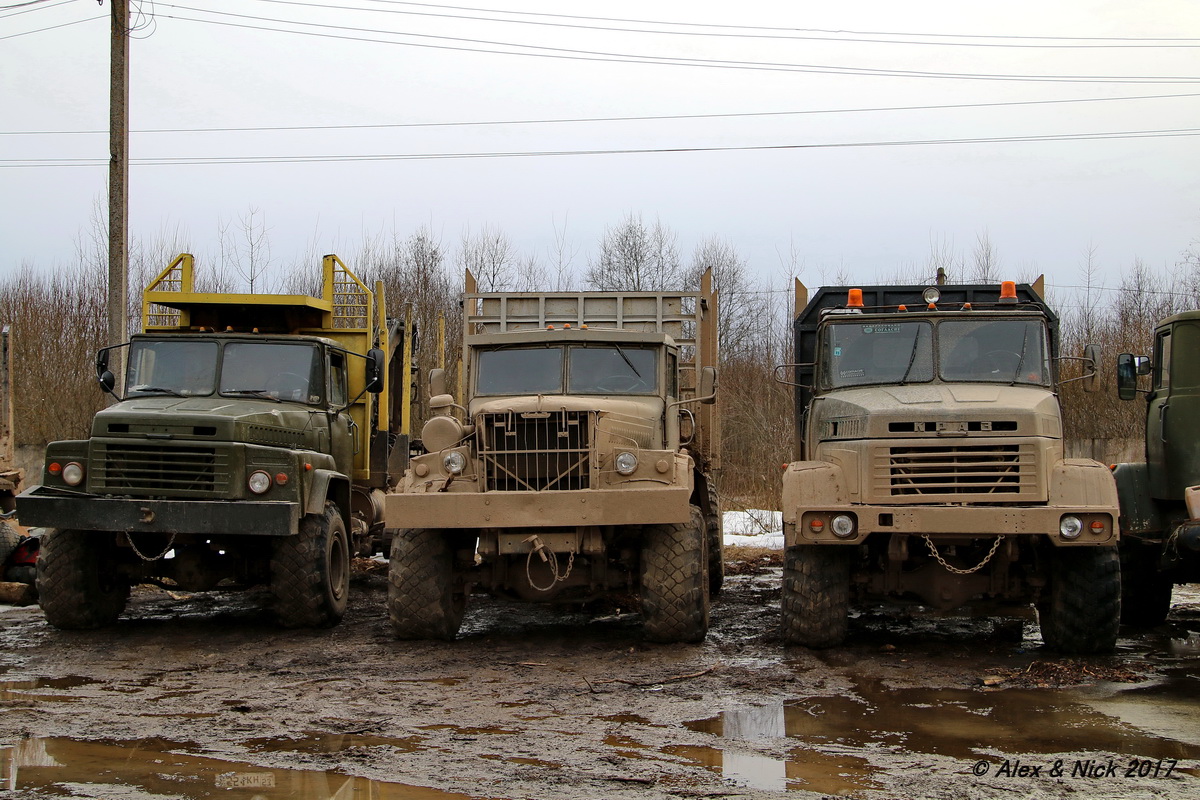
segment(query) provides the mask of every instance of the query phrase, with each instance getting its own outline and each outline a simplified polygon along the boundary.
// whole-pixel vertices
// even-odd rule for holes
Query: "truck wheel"
[[[1173,583],[1158,570],[1158,550],[1141,544],[1120,547],[1121,579],[1121,623],[1138,628],[1151,628],[1163,623],[1169,614],[1173,589]]]
[[[388,614],[396,638],[405,640],[424,639],[452,640],[456,637],[464,615],[466,602],[466,587],[454,575],[454,552],[448,537],[440,531],[428,529],[397,530],[393,535],[389,560],[388,585]]]
[[[1116,547],[1060,547],[1051,553],[1052,562],[1048,593],[1038,605],[1039,622],[1043,641],[1049,649],[1072,654],[1086,654],[1112,651],[1115,647],[1121,613],[1121,582],[1119,557]]]
[[[699,509],[692,506],[690,522],[649,526],[645,529],[641,559],[641,607],[647,639],[660,642],[699,642],[704,640],[709,626],[709,588],[707,547],[708,537],[707,526]]]
[[[130,589],[129,581],[117,574],[116,547],[110,534],[88,531],[47,529],[41,539],[36,568],[36,586],[40,605],[48,622],[56,628],[67,630],[95,629],[113,624],[124,610]]]
[[[275,612],[280,624],[288,628],[333,626],[340,621],[346,610],[349,592],[350,554],[346,528],[338,507],[331,502],[326,502],[323,515],[309,514],[301,520],[298,535],[279,538],[273,544],[270,564],[271,584]]]
[[[22,538],[20,534],[7,523],[0,523],[0,575],[2,575],[7,561],[18,546]]]
[[[797,644],[816,649],[839,646],[847,636],[850,599],[850,551],[843,546],[799,545],[787,548],[781,603],[783,636],[786,644]]]
[[[705,516],[708,554],[708,581],[710,597],[715,597],[719,595],[723,585],[725,573],[725,567],[723,549],[723,524],[722,515],[719,509],[717,492],[711,483],[708,488],[708,496],[709,506],[712,512]]]

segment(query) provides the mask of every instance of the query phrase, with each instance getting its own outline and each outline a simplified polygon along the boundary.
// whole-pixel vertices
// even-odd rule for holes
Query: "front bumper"
[[[479,493],[457,492],[401,493],[386,495],[385,517],[389,528],[557,528],[587,526],[664,524],[684,522],[690,519],[690,486],[641,489],[617,489],[528,492],[489,492]]]
[[[161,500],[101,497],[92,495],[71,495],[39,487],[31,488],[17,497],[18,518],[24,526],[65,529],[169,534],[283,536],[296,535],[301,514],[300,504],[295,502],[195,500]]]
[[[1026,507],[970,506],[939,507],[846,505],[795,510],[792,523],[785,526],[785,543],[788,547],[801,544],[859,544],[873,533],[908,535],[928,535],[934,539],[963,539],[999,536],[1046,535],[1055,545],[1070,546],[1113,545],[1119,539],[1115,524],[1117,508],[1044,506]],[[856,521],[855,534],[841,539],[833,534],[829,520],[839,514],[850,514]],[[1067,515],[1075,515],[1084,521],[1084,529],[1077,539],[1066,539],[1059,534],[1060,520]],[[1093,533],[1089,526],[1094,520],[1103,523],[1103,532]],[[810,523],[815,517],[822,520],[822,531],[814,532]]]

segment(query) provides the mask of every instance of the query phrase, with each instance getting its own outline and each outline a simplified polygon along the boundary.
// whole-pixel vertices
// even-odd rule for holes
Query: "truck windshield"
[[[938,325],[939,352],[939,370],[942,380],[950,381],[991,382],[1009,384],[1046,384],[1049,375],[1045,327],[1040,321],[1011,319],[980,320],[945,320]]]
[[[526,348],[483,350],[479,352],[475,395],[515,395],[561,393],[563,382],[562,369],[563,351],[561,347]]]
[[[175,395],[180,396],[210,395],[214,390],[218,353],[218,344],[211,341],[154,341],[136,340],[131,345],[128,359],[127,396]]]
[[[827,387],[834,388],[860,385],[926,382],[933,380],[932,326],[927,322],[848,322],[831,324],[826,327],[825,342],[822,352],[823,368]]]
[[[232,342],[225,344],[220,379],[220,393],[224,395],[260,395],[279,400],[318,404],[322,401],[322,363],[317,346],[310,344],[271,342]]]
[[[657,362],[655,349],[632,347],[613,346],[570,347],[568,391],[574,394],[653,394],[657,392]]]

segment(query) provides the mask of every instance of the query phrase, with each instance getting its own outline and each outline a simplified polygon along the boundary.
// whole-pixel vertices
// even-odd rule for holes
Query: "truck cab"
[[[397,481],[407,455],[406,416],[392,414],[409,394],[391,391],[405,381],[411,351],[403,324],[382,317],[382,286],[370,291],[334,255],[324,258],[323,296],[214,294],[194,292],[193,261],[186,253],[170,265],[144,292],[143,331],[126,343],[102,349],[96,359],[97,381],[117,402],[95,414],[89,439],[54,442],[48,445],[41,482],[16,500],[23,523],[44,528],[36,584],[48,620],[59,628],[98,628],[118,619],[132,584],[146,582],[196,591],[264,583],[272,588],[274,613],[286,627],[328,626],[339,621],[346,607],[351,556],[376,552],[383,542],[382,495]]]
[[[1152,356],[1119,355],[1117,365],[1118,395],[1127,402],[1141,396],[1145,402],[1145,462],[1117,464],[1113,469],[1120,496],[1124,587],[1123,622],[1149,628],[1164,621],[1169,613],[1174,584],[1200,582],[1200,448],[1196,447],[1197,420],[1200,416],[1200,360],[1195,355],[1200,349],[1200,311],[1189,311],[1163,319],[1155,328]],[[1146,389],[1139,388],[1139,376],[1148,376]]]
[[[1056,649],[1083,652],[1110,649],[1115,643],[1119,597],[1115,489],[1108,470],[1096,461],[1064,458],[1062,419],[1056,390],[1059,357],[1056,318],[1032,286],[1009,283],[1002,286],[973,286],[826,288],[797,312],[797,460],[786,468],[783,491],[786,562],[783,604],[785,639],[817,648],[844,640],[850,603],[872,598],[923,605],[943,612],[968,607],[1007,614],[1032,604],[1038,608],[1044,641]],[[1086,379],[1094,384],[1095,349],[1088,348]]]

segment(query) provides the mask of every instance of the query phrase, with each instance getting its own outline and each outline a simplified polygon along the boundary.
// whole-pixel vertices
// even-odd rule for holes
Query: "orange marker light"
[[[311,471],[313,468],[311,463],[305,463],[304,467],[305,471]]]
[[[1001,284],[1000,303],[1013,303],[1017,302],[1017,295],[1014,281],[1003,281]]]
[[[572,327],[573,326],[569,323],[565,323],[563,326],[564,329],[571,329]]]
[[[902,304],[900,305],[899,305],[897,310],[900,312],[904,312],[908,310],[907,309],[906,305]]]
[[[971,303],[967,302],[962,305],[962,310],[967,311],[965,310],[970,310],[973,308],[972,307]]]
[[[549,330],[554,330],[555,328],[553,324],[547,324],[546,329]]]
[[[863,308],[863,297],[861,289],[853,288],[849,289],[848,296],[847,306],[853,308]]]

